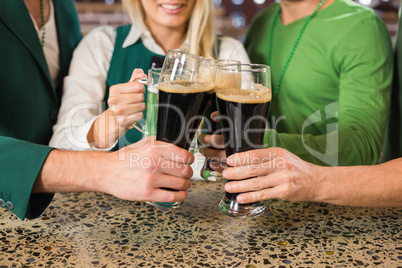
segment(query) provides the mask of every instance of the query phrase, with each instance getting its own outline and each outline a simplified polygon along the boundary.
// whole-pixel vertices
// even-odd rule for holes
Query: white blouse
[[[103,26],[93,30],[83,39],[74,52],[72,61],[70,66],[69,75],[65,78],[64,83],[62,100],[57,122],[53,129],[54,133],[49,145],[54,147],[72,150],[90,150],[91,148],[87,140],[87,134],[95,119],[104,111],[103,102],[106,90],[106,84],[107,76],[115,44],[116,28],[109,26]],[[239,60],[243,63],[250,63],[249,58],[241,42],[235,39],[228,37],[223,37],[221,43],[219,59],[230,59]],[[141,30],[133,25],[128,35],[123,43],[123,48],[135,43],[140,38],[147,49],[157,54],[163,55],[165,54],[162,48],[156,44],[149,31],[145,29]]]

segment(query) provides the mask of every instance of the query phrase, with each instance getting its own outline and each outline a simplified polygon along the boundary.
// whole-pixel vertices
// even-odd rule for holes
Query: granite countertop
[[[212,182],[194,181],[188,198],[178,210],[160,209],[141,202],[132,202],[120,200],[112,196],[99,193],[86,193],[56,194],[53,202],[39,219],[28,221],[21,221],[8,211],[2,210],[0,216],[0,267],[241,267],[245,268],[262,267],[349,267],[355,266],[388,267],[402,266],[402,209],[376,209],[354,208],[302,202],[296,203],[278,200],[266,201],[267,208],[265,214],[256,218],[236,219],[225,216],[219,212],[217,206],[223,194],[223,182]]]

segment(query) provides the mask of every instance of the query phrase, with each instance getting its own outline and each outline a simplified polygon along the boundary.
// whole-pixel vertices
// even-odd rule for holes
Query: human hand
[[[248,203],[272,199],[278,199],[294,201],[316,201],[317,197],[317,188],[321,178],[317,175],[323,174],[319,171],[323,168],[309,163],[302,160],[298,157],[284,149],[280,148],[270,148],[250,151],[233,155],[227,159],[227,164],[233,167],[223,170],[223,176],[229,180],[234,180],[225,184],[225,191],[232,193],[243,193],[237,196],[238,203]]]
[[[189,152],[172,144],[156,141],[154,136],[150,136],[132,145],[125,147],[118,151],[110,154],[105,165],[108,165],[107,173],[99,183],[100,190],[107,193],[122,199],[133,201],[176,202],[182,202],[186,198],[188,194],[186,190],[190,188],[191,184],[190,179],[194,173],[190,165],[194,160],[193,155]],[[168,188],[177,191],[170,191],[165,189]]]
[[[146,106],[144,102],[144,97],[145,89],[144,85],[138,82],[138,79],[147,77],[141,69],[135,69],[129,82],[115,85],[111,87],[110,86],[108,102],[109,108],[107,111],[109,115],[114,117],[114,121],[118,129],[127,130],[131,128],[133,124],[137,122],[143,118],[143,111],[145,110]]]

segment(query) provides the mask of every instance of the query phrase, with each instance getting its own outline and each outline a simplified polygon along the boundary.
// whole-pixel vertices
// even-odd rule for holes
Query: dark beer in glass
[[[213,91],[214,87],[214,81],[216,68],[215,61],[207,58],[175,50],[169,50],[166,55],[160,75],[158,86],[158,99],[157,116],[156,139],[162,141],[174,144],[188,150],[210,99],[210,95]],[[147,202],[156,206],[172,208],[180,207],[180,202],[172,203]]]
[[[204,113],[210,98],[211,93],[213,90],[213,84],[200,82],[196,83],[188,81],[172,81],[169,83],[161,84],[159,87],[159,97],[157,129],[157,140],[159,140],[172,143],[184,149],[188,150],[193,139],[201,117]]]
[[[204,129],[202,129],[202,134],[213,134],[217,135],[220,134],[220,126],[218,122],[214,122],[209,115],[217,110],[216,97],[216,82],[215,87],[213,93],[211,94],[211,98],[209,108],[210,113],[207,113],[204,117]],[[206,180],[211,181],[219,181],[223,180],[221,170],[215,170],[209,166],[213,163],[220,165],[222,164],[216,159],[210,159],[206,158],[203,166],[200,172],[201,177]],[[223,59],[219,59],[221,60],[216,60],[216,65],[217,67],[230,64],[241,64],[241,62],[237,60]],[[216,81],[216,75],[215,77],[215,83]],[[227,81],[229,81],[229,77]]]
[[[217,101],[221,127],[227,157],[234,154],[255,149],[259,149],[263,147],[263,139],[265,131],[268,126],[267,116],[271,97],[271,88],[269,67],[265,65],[251,64],[243,64],[239,65],[230,65],[218,67],[217,74]],[[224,214],[235,217],[254,217],[259,215],[265,210],[265,206],[263,202],[257,202],[246,204],[240,204],[235,200],[238,195],[226,192],[220,203],[219,208]],[[231,87],[227,86],[230,75],[233,77],[229,80],[235,86]]]

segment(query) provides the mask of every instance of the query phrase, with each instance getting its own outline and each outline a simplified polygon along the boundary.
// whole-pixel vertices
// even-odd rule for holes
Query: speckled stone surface
[[[174,210],[161,209],[139,202],[122,201],[112,196],[98,193],[57,194],[51,205],[39,219],[28,221],[20,221],[12,214],[4,210],[0,211],[0,267],[219,267],[350,267],[357,266],[380,267],[402,267],[402,209],[376,209],[352,208],[312,203],[295,203],[274,200],[266,202],[267,209],[264,215],[253,219],[235,219],[225,216],[219,212],[217,206],[223,194],[222,182],[209,182],[195,181],[189,196],[180,209]]]

